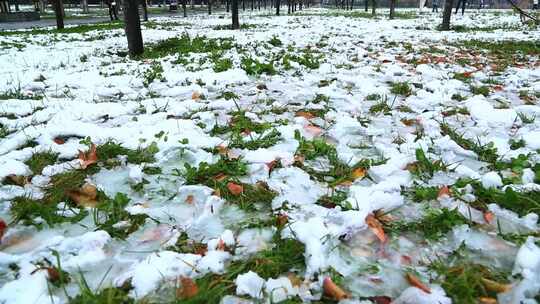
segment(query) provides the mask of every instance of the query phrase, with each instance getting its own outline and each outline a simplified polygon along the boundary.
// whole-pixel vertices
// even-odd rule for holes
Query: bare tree
[[[63,4],[62,0],[54,0],[54,7],[56,19],[57,29],[59,30],[64,28],[63,13]]]
[[[371,1],[372,3],[372,13],[371,11],[372,16],[375,16],[376,14],[377,0],[373,0]]]
[[[212,11],[212,0],[207,0],[208,11],[208,15],[211,15]]]
[[[453,1],[454,0],[446,0],[445,2],[443,14],[443,18],[441,26],[441,30],[450,30],[450,21],[452,13]]]
[[[276,15],[279,16],[280,14],[280,0],[276,0],[275,7],[276,5]]]
[[[134,56],[142,54],[144,50],[139,16],[138,5],[139,0],[123,0],[124,12],[124,17],[126,37],[127,37],[129,54],[132,56]]]
[[[143,15],[144,21],[148,21],[148,13],[147,4],[147,0],[141,0],[142,2],[143,11]]]
[[[390,0],[390,13],[389,17],[390,19],[394,19],[395,15],[395,11],[396,1],[398,0]]]
[[[187,0],[182,0],[182,4],[183,14],[184,17],[187,17],[187,9],[186,5],[187,6],[186,4]]]
[[[240,27],[239,22],[238,1],[240,0],[231,0],[232,21],[232,29],[239,29]]]

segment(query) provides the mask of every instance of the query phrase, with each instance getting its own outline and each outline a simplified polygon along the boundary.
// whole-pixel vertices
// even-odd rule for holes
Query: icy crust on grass
[[[247,261],[262,252],[277,252],[276,239],[292,240],[303,246],[302,258],[306,267],[291,269],[271,278],[247,268],[229,280],[232,287],[222,296],[221,303],[276,303],[284,301],[318,301],[323,297],[323,279],[334,274],[352,298],[342,303],[370,303],[369,297],[388,296],[396,303],[453,303],[428,265],[436,259],[445,259],[464,245],[472,261],[507,273],[512,289],[495,295],[500,303],[533,303],[540,292],[540,262],[538,208],[526,213],[510,204],[503,206],[490,200],[481,205],[472,205],[478,198],[471,184],[449,195],[437,193],[442,187],[468,178],[487,191],[539,191],[538,171],[540,140],[540,106],[540,73],[537,55],[524,56],[496,75],[492,55],[458,47],[463,40],[495,41],[513,39],[530,42],[540,39],[538,31],[525,29],[511,11],[473,13],[453,16],[453,25],[482,29],[468,32],[436,32],[441,16],[425,13],[410,19],[383,20],[326,15],[337,12],[310,8],[303,16],[265,17],[255,13],[242,16],[242,23],[253,26],[244,31],[214,29],[229,22],[218,17],[158,18],[142,25],[146,46],[171,37],[204,35],[208,38],[232,38],[236,46],[220,55],[234,64],[228,71],[216,72],[206,53],[191,53],[181,65],[177,53],[153,60],[134,61],[113,52],[126,50],[121,29],[74,34],[0,36],[0,91],[10,98],[0,102],[0,217],[10,224],[0,243],[0,303],[70,303],[61,288],[51,287],[51,277],[41,265],[58,266],[55,253],[71,279],[66,288],[71,297],[79,293],[83,276],[92,290],[130,285],[129,296],[140,301],[173,301],[179,277],[197,281],[210,274],[226,275],[232,264]],[[76,224],[64,223],[49,228],[41,218],[42,229],[13,222],[10,210],[17,196],[41,200],[55,175],[82,169],[76,156],[89,147],[80,140],[89,137],[98,147],[110,141],[132,150],[156,146],[155,163],[130,163],[125,155],[117,157],[115,165],[99,163],[99,169],[84,179],[111,199],[121,192],[131,200],[124,209],[130,216],[148,216],[140,226],[123,240],[96,228],[92,212]],[[255,210],[245,210],[222,197],[210,183],[186,185],[186,165],[199,169],[202,163],[216,164],[224,155],[245,162],[247,173],[234,182],[265,187],[273,194],[269,204],[255,203]],[[440,208],[455,209],[469,222],[450,227],[438,240],[427,240],[420,231],[393,231],[384,225],[388,241],[382,244],[367,216],[377,214],[381,221],[389,214],[392,222],[416,223]],[[230,132],[240,111],[253,122],[272,126],[264,131],[242,130],[240,136],[245,143],[279,131],[277,142],[253,149],[233,148],[217,153],[213,149],[233,144],[233,139],[217,132],[221,126]],[[241,66],[245,55],[264,63],[284,50],[296,56],[320,56],[318,67],[308,68],[295,59],[274,61],[277,75],[249,75]],[[299,159],[297,133],[306,141],[318,140],[335,148],[336,160],[320,154],[312,159]],[[331,169],[333,160],[350,167],[369,159],[369,168],[354,178],[335,184],[335,177],[315,175]],[[525,154],[530,164],[522,169],[521,164],[502,169],[482,161],[486,152],[470,145],[494,143],[498,160],[508,163]],[[38,153],[57,153],[56,163],[46,165],[41,172],[32,172],[28,161]],[[441,161],[445,166],[419,177],[417,150],[422,149],[431,163]],[[436,188],[437,197],[415,202],[410,192],[418,186]],[[432,292],[427,293],[409,283],[403,275],[413,271]],[[162,77],[145,84],[145,75],[156,62],[163,68]],[[470,141],[465,145],[443,131],[442,122]],[[33,177],[22,187],[9,176]],[[19,100],[7,93],[20,90],[22,96],[44,98]],[[178,252],[183,245],[205,248],[197,252]],[[395,83],[405,83],[410,93],[396,92]],[[488,86],[488,96],[473,92],[473,87]],[[129,221],[114,222],[115,228],[128,227]],[[8,46],[11,42],[25,45],[21,50]],[[281,47],[268,43],[274,37],[281,41]],[[162,171],[154,175],[147,172],[154,166]],[[518,241],[511,238],[514,233],[525,239]],[[405,14],[414,14],[413,10],[398,10]]]

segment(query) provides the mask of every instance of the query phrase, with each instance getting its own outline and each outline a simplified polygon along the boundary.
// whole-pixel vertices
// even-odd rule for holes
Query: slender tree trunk
[[[453,1],[454,0],[446,0],[444,5],[443,18],[441,26],[441,30],[446,30],[444,31],[450,30],[450,21],[452,13]]]
[[[211,0],[207,0],[208,2],[207,1],[208,11],[208,15],[211,15],[212,11],[212,2]]]
[[[240,0],[231,0],[232,21],[232,29],[239,29],[240,27],[239,22],[238,1]]]
[[[276,15],[279,16],[280,14],[280,0],[276,0],[275,4],[276,10]]]
[[[129,54],[132,56],[134,56],[142,54],[144,50],[141,30],[140,23],[138,5],[138,0],[124,0],[123,3],[124,10],[124,14],[125,30],[128,44]]]
[[[187,17],[187,6],[186,4],[187,0],[182,0],[182,4],[183,16],[186,17]]]
[[[148,21],[148,13],[147,4],[147,0],[141,0],[142,2],[143,13],[143,17],[144,21]]]
[[[395,8],[396,2],[398,0],[390,0],[390,17],[388,18],[393,19],[394,19],[395,12]]]
[[[364,2],[365,6],[365,12],[368,12],[368,3],[369,5],[368,1],[370,0],[365,0],[365,4]]]
[[[372,16],[375,16],[376,14],[377,0],[372,0]]]
[[[229,13],[230,11],[230,0],[226,0],[226,12]]]
[[[350,9],[351,10],[353,10],[354,6],[354,0],[351,0],[350,6],[351,4]]]
[[[63,13],[63,5],[62,0],[54,0],[54,7],[56,19],[57,29],[59,30],[64,28]]]

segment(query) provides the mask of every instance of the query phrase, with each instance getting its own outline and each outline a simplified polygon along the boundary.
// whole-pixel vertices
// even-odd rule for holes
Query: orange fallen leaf
[[[79,154],[78,158],[80,162],[81,166],[82,169],[86,169],[89,166],[97,162],[98,158],[97,155],[97,149],[95,144],[92,144],[90,150],[86,153],[83,152],[79,150]]]
[[[218,151],[219,154],[224,156],[228,154],[229,148],[222,144],[221,144],[216,147]]]
[[[194,91],[192,94],[192,98],[193,100],[197,100],[200,99],[201,95],[202,94],[197,91]]]
[[[69,198],[73,200],[77,205],[85,207],[94,207],[98,204],[97,197],[97,188],[93,185],[86,183],[80,189],[67,191],[66,194]]]
[[[451,192],[448,186],[446,185],[445,185],[441,187],[438,193],[437,197],[440,198],[444,196],[451,196]]]
[[[506,284],[483,278],[481,278],[481,280],[486,289],[486,290],[498,293],[503,293],[508,291],[512,288],[512,284]]]
[[[487,211],[483,213],[483,217],[484,219],[488,224],[492,222],[494,218],[494,214],[491,211]]]
[[[216,250],[222,251],[226,251],[226,247],[227,247],[225,243],[222,239],[219,239],[218,243],[216,247]]]
[[[409,273],[407,273],[406,276],[406,278],[410,285],[411,285],[418,288],[427,293],[430,294],[431,292],[430,288],[428,287],[423,283],[415,276]]]
[[[198,287],[195,282],[191,278],[187,277],[179,277],[179,282],[181,286],[176,289],[176,295],[177,299],[188,299],[193,297],[197,295],[198,293]]]
[[[192,195],[188,195],[186,198],[185,202],[189,204],[193,204],[194,200],[194,196]]]
[[[332,281],[330,277],[326,277],[323,281],[323,290],[325,295],[333,299],[334,300],[339,301],[345,299],[349,297],[347,293],[341,288]]]
[[[56,144],[61,145],[65,143],[65,140],[59,137],[55,137],[57,138],[53,138],[55,139],[53,140]]]
[[[498,303],[497,299],[489,297],[479,297],[479,304],[498,304]]]
[[[385,243],[387,241],[387,237],[385,233],[382,225],[378,219],[372,214],[368,214],[370,215],[366,216],[365,221],[368,226],[371,230],[377,237],[380,241],[381,243]]]
[[[7,224],[6,223],[3,219],[0,219],[0,245],[2,241],[2,239],[3,237],[8,228]]]
[[[354,169],[352,173],[352,177],[355,179],[357,179],[365,177],[367,170],[364,168],[360,167],[355,169]]]
[[[243,186],[232,182],[228,182],[227,185],[228,190],[234,195],[238,195],[242,193],[243,191]]]
[[[279,214],[276,219],[276,223],[278,228],[285,226],[288,222],[288,216],[285,214]]]
[[[295,116],[299,117],[303,117],[307,119],[308,120],[312,119],[316,117],[315,115],[309,112],[305,111],[300,111],[296,112]]]
[[[316,137],[322,134],[323,130],[322,128],[312,125],[308,125],[303,128],[307,131],[306,132],[310,134],[314,137]]]
[[[215,177],[214,175],[214,180],[218,181],[222,181],[227,178],[227,175],[223,173],[221,173],[217,174]]]

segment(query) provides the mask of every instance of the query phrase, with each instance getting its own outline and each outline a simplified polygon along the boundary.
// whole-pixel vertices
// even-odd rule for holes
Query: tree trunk
[[[230,0],[226,0],[226,12],[229,13],[230,11]]]
[[[207,3],[208,9],[208,15],[211,15],[212,11],[212,1],[210,0],[206,0],[209,2]]]
[[[450,30],[450,21],[452,13],[453,1],[454,0],[446,0],[445,2],[443,14],[443,18],[441,26],[441,30]]]
[[[279,16],[280,14],[280,0],[276,0],[275,7],[276,5],[276,15]]]
[[[148,13],[147,4],[147,0],[142,0],[143,14],[144,21],[148,21]]]
[[[59,30],[64,28],[63,13],[62,15],[63,9],[63,5],[62,0],[54,0],[54,7],[56,19],[57,29]]]
[[[232,29],[238,29],[240,28],[239,21],[239,16],[238,1],[240,0],[231,0],[232,21]]]
[[[182,0],[182,4],[183,14],[184,17],[187,17],[187,0]]]
[[[123,3],[124,10],[124,14],[125,30],[128,43],[129,55],[134,56],[142,54],[144,50],[141,30],[140,23],[138,7],[138,0],[124,0]]]
[[[375,16],[376,14],[377,0],[372,0],[372,13],[371,11],[372,16]]]
[[[395,12],[395,8],[396,2],[398,0],[390,0],[390,17],[388,18],[393,19],[394,19]]]
[[[368,1],[370,0],[365,0],[365,12],[368,12],[368,3],[369,5]]]
[[[245,11],[245,0],[242,0],[242,10]]]

